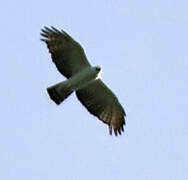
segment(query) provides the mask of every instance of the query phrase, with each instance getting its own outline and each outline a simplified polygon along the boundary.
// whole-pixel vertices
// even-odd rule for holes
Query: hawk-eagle
[[[43,37],[41,40],[45,42],[48,48],[51,55],[52,60],[55,64],[60,73],[64,75],[67,79],[67,80],[47,88],[47,91],[51,99],[58,105],[65,99],[73,92],[75,91],[78,99],[85,106],[89,112],[95,116],[100,120],[109,126],[109,131],[111,135],[113,130],[116,135],[121,134],[122,131],[124,131],[125,119],[125,112],[123,108],[114,94],[102,81],[98,76],[101,70],[99,66],[92,67],[88,61],[83,49],[80,44],[73,39],[69,34],[62,30],[60,31],[53,27],[49,28],[45,26],[41,34]]]

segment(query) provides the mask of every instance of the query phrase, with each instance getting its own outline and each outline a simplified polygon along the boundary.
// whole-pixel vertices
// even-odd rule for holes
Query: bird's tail
[[[47,88],[47,91],[51,99],[58,105],[66,99],[73,91],[73,89],[72,91],[69,85],[66,81],[63,82],[59,83],[55,85],[51,86]]]

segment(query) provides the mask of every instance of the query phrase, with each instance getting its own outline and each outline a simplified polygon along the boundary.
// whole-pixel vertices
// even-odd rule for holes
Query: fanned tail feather
[[[66,82],[67,81],[63,82],[62,82],[55,85],[51,86],[47,88],[47,91],[51,99],[58,105],[62,102],[73,92]]]

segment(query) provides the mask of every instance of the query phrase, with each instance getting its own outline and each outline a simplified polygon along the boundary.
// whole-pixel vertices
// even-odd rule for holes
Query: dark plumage
[[[47,89],[51,99],[58,105],[74,91],[76,91],[76,94],[80,102],[86,107],[89,112],[95,116],[100,120],[109,126],[109,131],[111,135],[113,129],[115,134],[116,135],[121,134],[122,131],[124,131],[125,120],[124,119],[125,115],[125,111],[112,91],[99,79],[94,78],[86,82],[87,76],[94,72],[94,76],[96,70],[96,76],[101,69],[98,67],[92,67],[88,61],[83,49],[79,43],[75,41],[72,37],[62,30],[60,31],[54,28],[55,27],[49,28],[45,27],[42,31],[41,35],[44,37],[40,39],[46,43],[52,58],[52,59],[60,73],[64,75],[68,80],[53,86],[52,86]],[[77,80],[86,84],[84,87],[80,88],[79,87],[74,89],[73,85]]]

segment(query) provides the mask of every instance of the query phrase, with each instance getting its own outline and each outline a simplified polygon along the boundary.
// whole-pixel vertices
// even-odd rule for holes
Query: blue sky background
[[[0,150],[0,180],[57,180],[61,179],[72,180],[123,180],[188,180],[188,146],[187,142],[188,136],[188,80],[188,0],[141,0],[122,1],[118,0],[97,0],[93,1],[83,0],[76,1],[70,0],[36,1],[12,1],[8,0],[0,2],[1,42],[1,69],[0,73],[1,89]],[[56,106],[48,97],[46,91],[47,87],[65,79],[56,69],[50,58],[45,44],[39,41],[41,27],[50,25],[63,29],[81,43],[84,48],[88,58],[92,65],[99,65],[103,67],[103,80],[117,95],[127,114],[127,124],[124,135],[117,138],[108,134],[108,127],[89,114],[85,108],[80,104],[74,94],[60,106]]]

